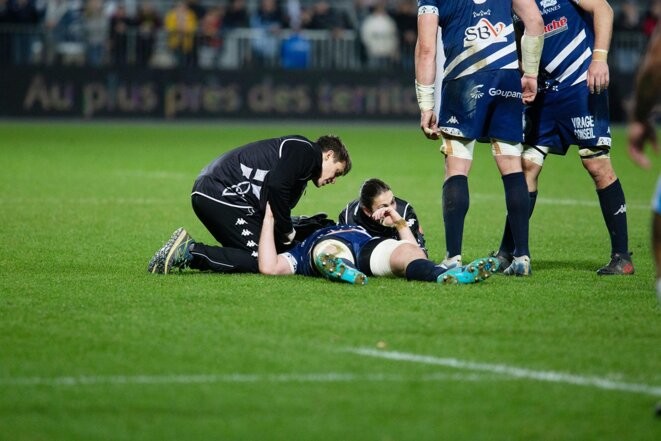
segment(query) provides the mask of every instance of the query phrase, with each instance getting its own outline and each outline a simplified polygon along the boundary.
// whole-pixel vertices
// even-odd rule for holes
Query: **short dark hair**
[[[372,205],[375,198],[379,195],[386,191],[391,190],[390,186],[383,181],[377,178],[372,178],[365,181],[362,185],[360,189],[359,199],[361,207],[371,210]]]
[[[339,137],[334,135],[323,135],[316,142],[321,148],[322,152],[332,151],[334,154],[335,162],[342,162],[346,164],[342,176],[347,175],[351,169],[352,165],[348,150]]]

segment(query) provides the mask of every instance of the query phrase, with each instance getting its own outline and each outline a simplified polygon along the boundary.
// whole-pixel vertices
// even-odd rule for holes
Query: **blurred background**
[[[418,113],[413,87],[413,55],[416,38],[417,1],[413,0],[80,0],[0,0],[0,117],[124,117],[189,118],[193,117],[253,118],[305,118],[417,120]],[[638,62],[661,14],[661,0],[619,0],[610,2],[615,12],[614,34],[609,59],[611,70],[611,112],[613,121],[625,121],[628,100]]]

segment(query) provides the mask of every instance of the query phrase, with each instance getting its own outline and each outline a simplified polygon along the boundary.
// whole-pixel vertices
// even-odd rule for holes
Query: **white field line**
[[[169,375],[129,375],[107,376],[84,376],[0,378],[0,387],[17,386],[59,386],[118,385],[208,384],[219,383],[340,383],[367,382],[465,382],[502,381],[504,377],[493,375],[456,373],[452,374],[440,373],[417,375],[337,373],[331,373],[289,374],[244,374],[240,373],[230,374]]]
[[[536,201],[536,205],[567,206],[595,207],[599,207],[599,202],[597,196],[591,199],[553,198],[539,197]],[[470,195],[471,199],[490,201],[495,200],[499,201],[504,200],[504,196],[501,194],[496,194],[478,193]],[[627,202],[627,209],[640,210],[651,210],[651,203],[644,204],[639,201]]]
[[[368,348],[350,348],[345,351],[355,354],[391,360],[441,366],[469,371],[484,372],[492,374],[498,374],[515,378],[574,385],[626,392],[657,396],[661,396],[661,387],[645,384],[614,381],[603,377],[587,376],[551,371],[539,371],[500,364],[480,363],[450,358],[445,358],[392,351],[385,351]]]
[[[171,199],[163,198],[121,197],[85,197],[77,198],[74,197],[65,199],[67,204],[96,205],[165,205],[173,203]],[[64,199],[59,197],[40,197],[0,197],[0,205],[45,204],[54,204],[61,205]],[[545,198],[541,197],[537,199],[536,205],[567,206],[598,207],[599,203],[596,197],[592,199],[561,199]],[[484,201],[501,201],[505,197],[501,194],[493,194],[477,193],[471,195],[471,201],[475,202]],[[646,204],[637,202],[627,204],[627,210],[651,210],[651,204]]]

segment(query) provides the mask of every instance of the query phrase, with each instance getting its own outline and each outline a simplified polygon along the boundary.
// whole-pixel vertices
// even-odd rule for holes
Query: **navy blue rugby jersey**
[[[443,46],[446,59],[444,67],[444,81],[459,78],[477,72],[505,69],[518,69],[519,65],[513,24],[511,0],[418,0],[418,15],[427,14],[436,14],[439,18],[439,25],[443,30]]]

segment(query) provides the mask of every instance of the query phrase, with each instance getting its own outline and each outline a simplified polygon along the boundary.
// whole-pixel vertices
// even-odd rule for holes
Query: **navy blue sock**
[[[527,189],[527,186],[523,172],[518,172],[502,176],[505,192],[505,196],[507,211],[507,219],[510,226],[513,240],[515,246],[513,253],[514,256],[530,255],[528,240],[529,232],[530,201]]]
[[[507,255],[512,255],[515,247],[510,225],[506,215],[505,229],[504,227],[503,236],[499,250],[500,253]],[[538,191],[528,192],[530,205],[529,214],[529,219],[532,216],[536,202]]]
[[[446,271],[439,267],[432,261],[425,259],[418,259],[409,263],[406,269],[406,276],[407,280],[435,282],[440,274]]]
[[[628,234],[625,197],[619,179],[607,187],[597,191],[602,212],[610,236],[612,253],[624,253],[628,254]]]
[[[469,205],[469,193],[467,176],[459,175],[455,175],[446,180],[443,186],[442,196],[443,202],[443,215],[445,230],[445,236],[447,253],[450,257],[461,254],[463,234],[465,218]]]

